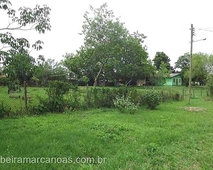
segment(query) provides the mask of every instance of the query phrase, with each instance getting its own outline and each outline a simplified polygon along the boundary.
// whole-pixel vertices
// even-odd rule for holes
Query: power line
[[[199,28],[198,30],[204,31],[213,32],[213,30],[210,29],[213,29],[213,28]]]

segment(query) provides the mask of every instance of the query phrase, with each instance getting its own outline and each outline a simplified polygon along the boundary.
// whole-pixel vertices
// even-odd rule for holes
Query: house
[[[171,73],[169,78],[166,78],[166,83],[163,85],[172,86],[181,86],[182,84],[182,79],[180,75],[180,73]]]

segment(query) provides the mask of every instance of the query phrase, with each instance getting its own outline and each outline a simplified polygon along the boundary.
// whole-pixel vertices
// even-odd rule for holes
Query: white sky
[[[212,28],[213,31],[213,12],[212,8],[213,4],[213,0],[130,0],[77,0],[79,1],[65,0],[56,1],[52,0],[11,0],[13,7],[17,9],[21,6],[26,6],[33,7],[37,4],[41,5],[46,4],[51,8],[51,20],[52,30],[43,35],[39,35],[38,33],[33,31],[29,32],[16,32],[17,36],[24,36],[31,40],[41,39],[44,43],[43,49],[37,53],[33,51],[33,55],[43,54],[47,58],[51,58],[60,61],[65,53],[74,53],[83,43],[83,37],[78,34],[82,29],[84,11],[89,11],[89,6],[98,7],[105,2],[108,4],[108,8],[114,11],[116,17],[121,17],[121,21],[125,23],[126,28],[132,32],[137,30],[147,36],[144,43],[147,45],[150,58],[153,59],[156,52],[161,51],[165,52],[170,57],[172,66],[179,56],[190,50],[190,25],[194,24],[196,36],[193,38],[196,40],[207,38],[207,40],[194,43],[193,52],[213,53],[213,32],[199,30],[199,28]],[[3,27],[7,25],[7,20],[0,12],[0,21],[1,19],[0,27]]]

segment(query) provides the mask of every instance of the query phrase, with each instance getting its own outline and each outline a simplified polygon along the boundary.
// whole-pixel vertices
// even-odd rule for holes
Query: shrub
[[[83,105],[81,98],[81,95],[79,91],[77,89],[76,91],[74,90],[67,96],[66,103],[66,109],[70,111],[73,111],[77,109],[80,109]]]
[[[63,82],[59,81],[52,81],[49,83],[49,87],[46,91],[48,96],[48,99],[40,99],[40,106],[38,106],[38,110],[40,110],[50,112],[63,112],[66,106],[66,103],[64,98],[64,94],[68,93],[70,88],[76,89],[78,87],[72,86],[68,83]]]
[[[28,113],[30,113],[32,115],[41,115],[47,113],[45,112],[49,112],[48,111],[47,107],[44,106],[45,100],[40,98],[39,101],[40,101],[39,104],[34,106],[35,105],[30,105],[28,108]]]
[[[8,81],[9,81],[7,77],[0,77],[0,86],[7,86],[8,85]]]
[[[160,106],[161,96],[161,95],[158,91],[154,90],[146,90],[142,95],[142,99],[146,106],[150,109],[155,109],[159,104]]]
[[[172,96],[172,99],[176,101],[179,101],[181,98],[181,96],[179,92],[174,92]]]
[[[113,101],[116,97],[117,95],[122,96],[122,95],[127,96],[127,89],[121,88],[116,88],[112,89],[108,88],[93,88],[86,93],[88,93],[86,97],[87,106],[90,107],[100,108],[101,107],[106,107],[111,108],[109,107],[114,107],[114,105]]]
[[[142,92],[138,90],[134,89],[130,89],[128,92],[128,95],[131,101],[132,102],[137,105],[141,105],[139,106],[143,105],[143,101],[141,99]]]
[[[7,116],[10,116],[11,110],[11,108],[6,105],[2,102],[0,104],[0,118],[3,118]]]
[[[168,91],[161,90],[161,96],[162,102],[168,102],[170,99],[170,95]]]
[[[118,110],[122,112],[126,112],[126,111],[130,113],[131,114],[133,114],[137,111],[138,107],[138,106],[131,102],[129,97],[125,98],[124,95],[122,96],[117,96],[115,100],[114,101],[113,99],[114,105]]]

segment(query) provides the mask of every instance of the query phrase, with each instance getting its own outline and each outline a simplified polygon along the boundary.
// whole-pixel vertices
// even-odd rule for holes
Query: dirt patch
[[[208,111],[204,108],[196,107],[184,107],[183,109],[187,111],[194,112],[203,112]]]

